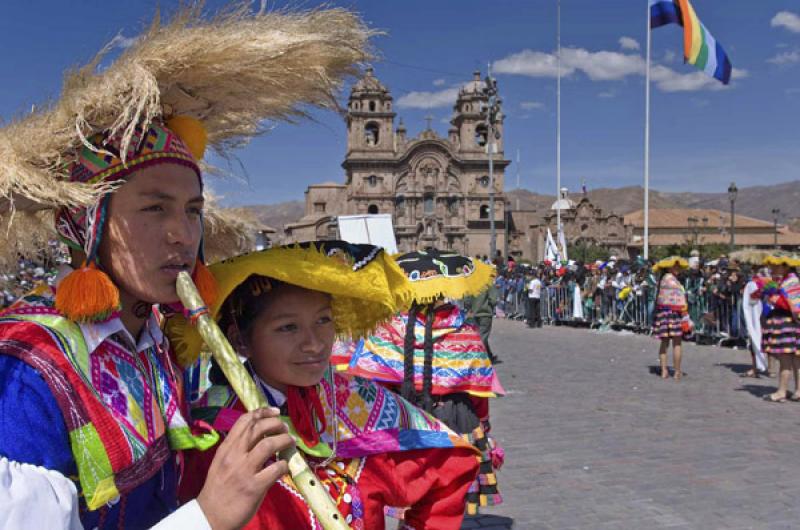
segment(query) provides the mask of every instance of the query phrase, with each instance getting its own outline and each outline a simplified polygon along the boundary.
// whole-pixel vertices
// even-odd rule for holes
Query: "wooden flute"
[[[269,406],[264,395],[240,361],[229,342],[215,321],[205,309],[205,304],[189,274],[185,272],[180,272],[177,279],[177,293],[186,310],[198,316],[195,320],[197,329],[237,395],[248,411]],[[324,486],[310,468],[300,453],[294,447],[280,453],[280,457],[287,461],[290,474],[295,484],[322,526],[324,530],[350,530],[350,526],[345,521]]]

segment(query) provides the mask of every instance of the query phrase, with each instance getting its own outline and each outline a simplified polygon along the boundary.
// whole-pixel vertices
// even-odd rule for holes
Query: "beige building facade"
[[[490,243],[489,197],[490,185],[486,124],[481,112],[487,98],[483,91],[484,83],[476,71],[473,80],[461,88],[454,106],[447,137],[440,137],[429,125],[418,137],[409,138],[401,118],[396,126],[392,94],[370,70],[352,87],[346,119],[348,143],[343,164],[344,184],[328,183],[309,186],[305,193],[305,216],[297,222],[285,226],[285,238],[287,242],[336,237],[336,215],[391,214],[400,252],[429,248],[448,249],[471,255],[489,253]],[[496,127],[494,166],[495,218],[498,250],[504,248],[505,218],[504,173],[510,162],[504,159],[502,115]]]

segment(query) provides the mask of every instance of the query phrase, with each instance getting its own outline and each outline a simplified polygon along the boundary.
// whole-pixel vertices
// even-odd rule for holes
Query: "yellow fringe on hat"
[[[459,300],[469,296],[476,296],[491,286],[496,275],[495,267],[476,260],[474,262],[475,268],[469,276],[447,277],[438,276],[427,279],[421,279],[410,282],[412,293],[412,299],[419,304],[427,304],[432,303],[441,298],[448,298],[454,300]]]
[[[119,292],[109,276],[104,272],[98,269],[94,261],[88,264],[84,263],[80,268],[73,271],[63,279],[56,290],[55,307],[62,315],[75,322],[98,322],[106,320],[116,311],[121,309]]]
[[[684,269],[688,269],[689,265],[687,260],[679,256],[671,256],[658,261],[653,267],[653,272],[657,272],[660,270],[668,270],[674,266],[678,266]]]
[[[788,254],[778,253],[765,257],[762,264],[767,266],[774,265],[784,265],[790,267],[796,267],[800,266],[800,260]]]
[[[213,318],[218,319],[222,305],[235,289],[252,275],[264,276],[307,289],[330,294],[332,299],[332,312],[337,334],[342,337],[357,338],[368,335],[379,324],[390,319],[394,314],[407,308],[414,295],[409,282],[392,258],[381,251],[367,264],[357,271],[353,271],[353,265],[335,255],[330,256],[312,246],[307,248],[294,246],[275,248],[259,252],[250,253],[214,264],[209,267],[218,287],[217,301],[208,305],[209,312]],[[195,327],[190,324],[183,315],[174,315],[167,321],[166,331],[181,366],[187,366],[196,360],[203,347],[203,342]]]

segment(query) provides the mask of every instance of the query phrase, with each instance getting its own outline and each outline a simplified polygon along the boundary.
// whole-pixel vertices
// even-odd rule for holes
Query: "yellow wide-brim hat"
[[[211,316],[218,321],[224,303],[237,287],[255,274],[304,288],[329,294],[332,298],[333,317],[337,333],[341,337],[358,338],[368,335],[379,324],[390,319],[394,314],[407,308],[412,295],[411,287],[402,270],[381,247],[337,241],[318,241],[274,248],[242,255],[209,266],[218,286],[218,299],[208,308]],[[198,332],[182,314],[169,318],[166,330],[181,365],[187,366],[196,360],[204,344]]]
[[[689,264],[687,260],[679,256],[671,256],[658,261],[653,267],[653,271],[657,272],[661,270],[666,270],[670,269],[675,266],[678,266],[683,269],[689,269]]]
[[[774,265],[785,265],[789,267],[796,267],[800,266],[800,259],[788,254],[782,253],[776,253],[765,257],[763,261],[763,265],[767,266]]]

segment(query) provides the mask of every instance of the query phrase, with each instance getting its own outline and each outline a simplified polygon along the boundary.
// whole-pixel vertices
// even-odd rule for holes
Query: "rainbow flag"
[[[725,84],[730,82],[732,66],[727,55],[722,47],[700,21],[689,0],[650,0],[650,27],[654,29],[670,23],[680,24],[684,29],[684,55],[685,61]]]

